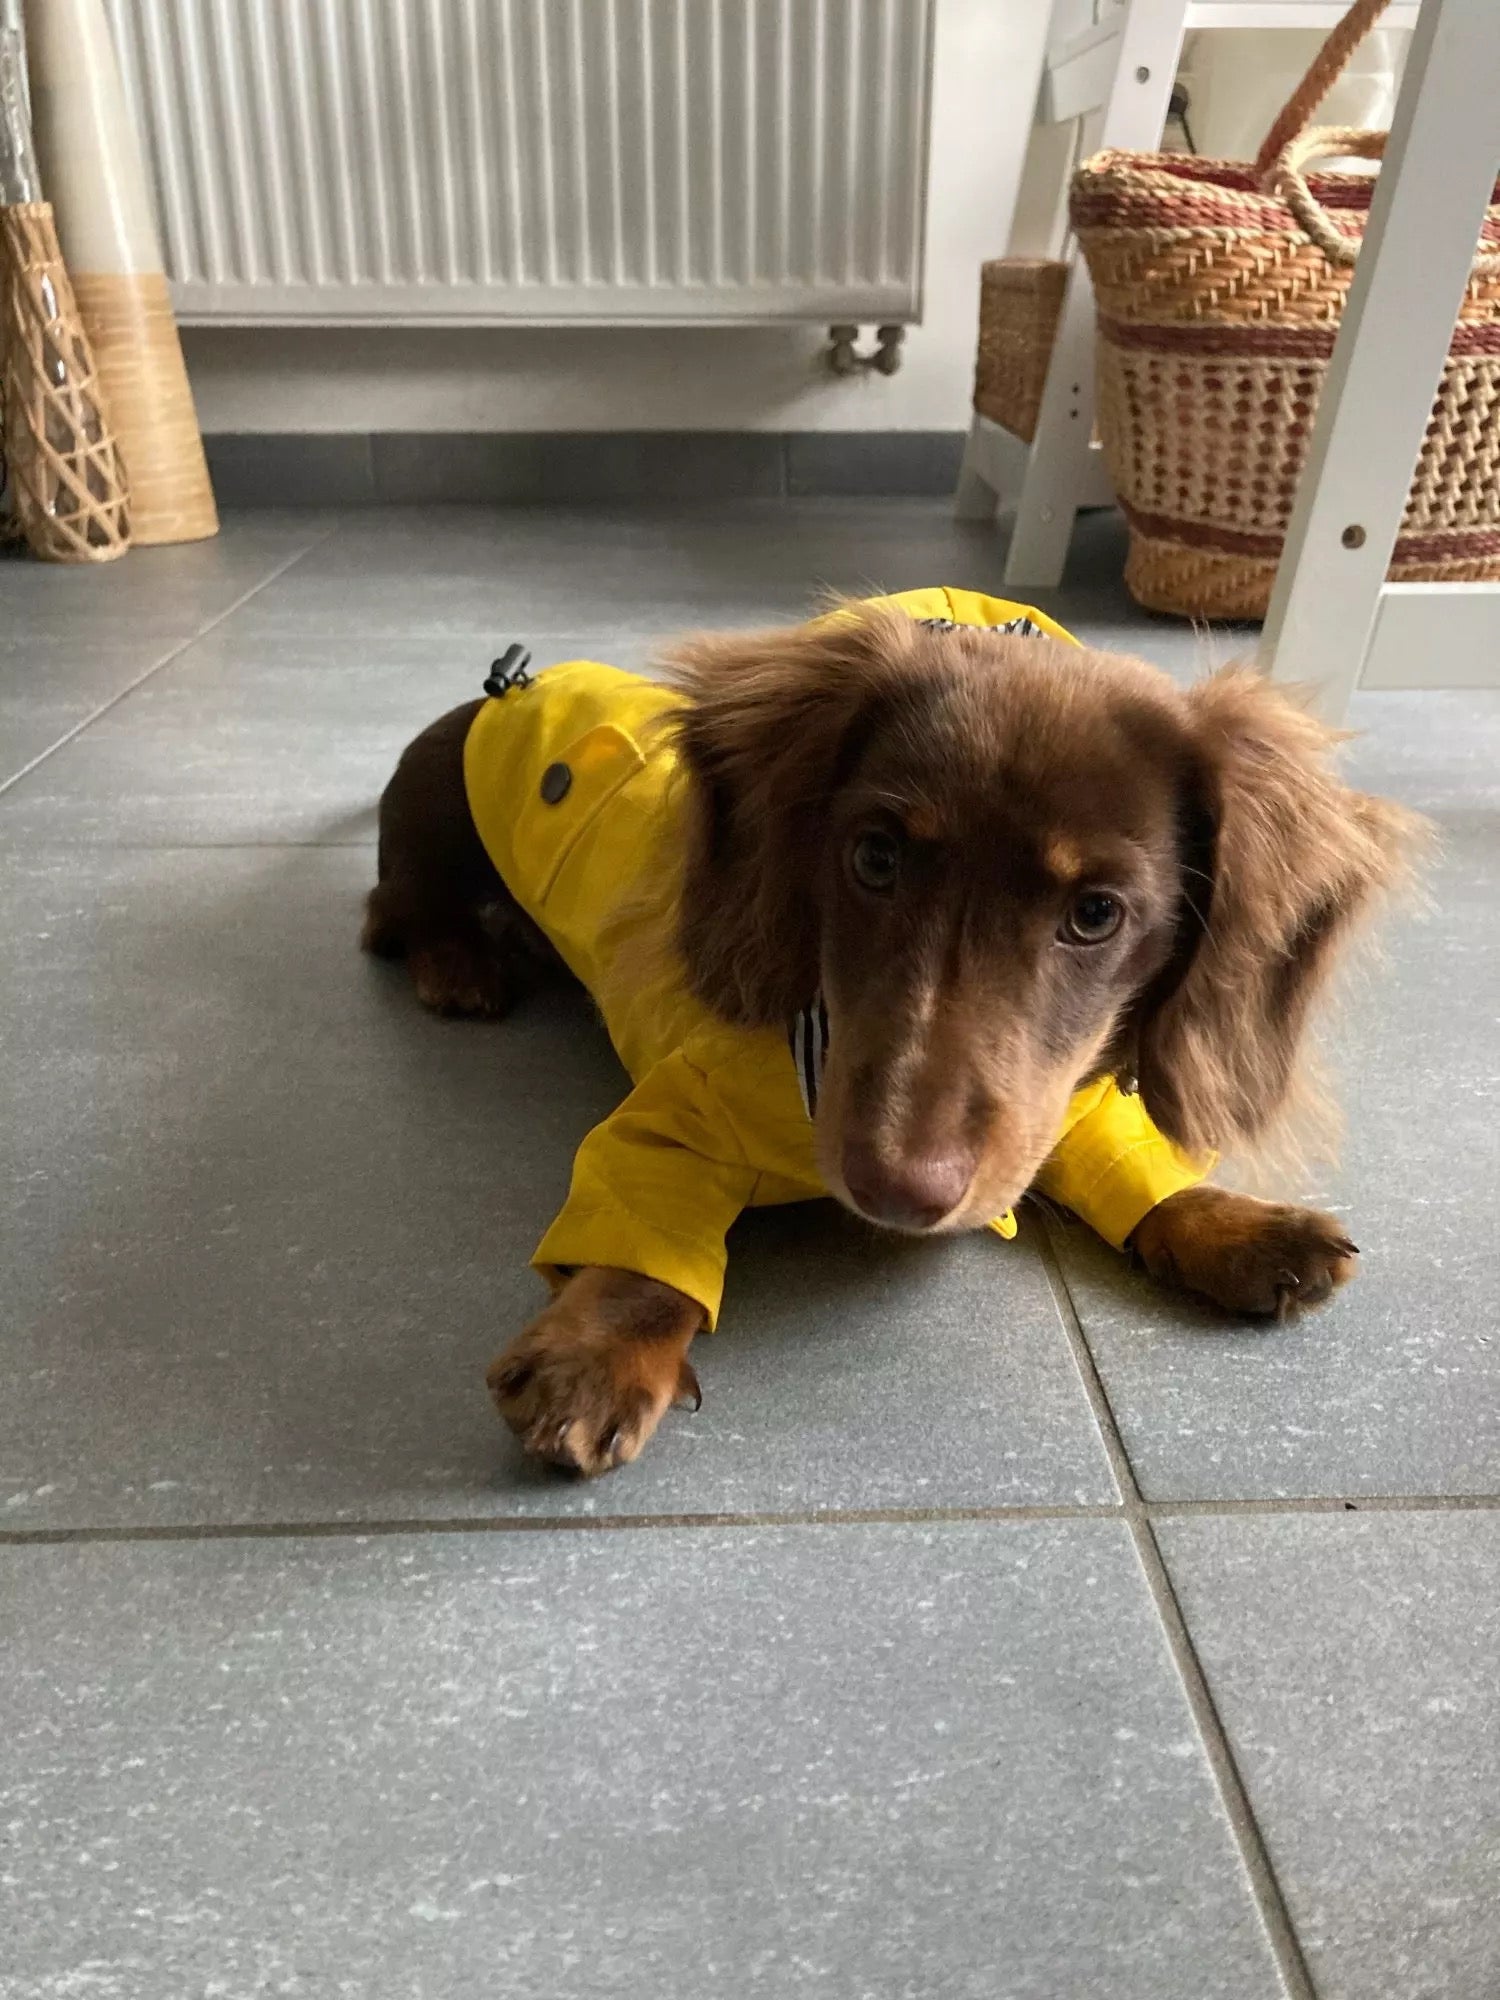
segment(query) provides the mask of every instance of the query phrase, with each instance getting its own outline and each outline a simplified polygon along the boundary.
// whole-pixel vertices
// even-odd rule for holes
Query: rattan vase
[[[47,203],[26,203],[0,209],[0,397],[3,401],[3,445],[17,525],[32,552],[47,560],[75,563],[112,561],[129,547],[128,497],[123,468],[100,394],[96,367],[58,246],[51,210]]]
[[[102,0],[25,0],[33,120],[43,188],[53,203],[81,319],[90,337],[107,404],[130,470],[134,540],[141,545],[190,541],[217,533],[218,520],[202,441],[163,268],[142,158]]]

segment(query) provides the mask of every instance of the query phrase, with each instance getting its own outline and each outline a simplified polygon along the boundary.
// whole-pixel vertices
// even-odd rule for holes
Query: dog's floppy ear
[[[1301,1049],[1311,1010],[1344,945],[1381,892],[1402,880],[1425,823],[1392,803],[1351,790],[1340,781],[1331,758],[1338,735],[1253,671],[1229,668],[1191,689],[1185,698],[1199,762],[1189,812],[1189,865],[1184,879],[1185,940],[1165,990],[1149,998],[1137,1040],[1141,1094],[1157,1125],[1194,1151],[1254,1143],[1276,1124],[1296,1095]]]
[[[744,1025],[784,1024],[816,994],[820,975],[818,885],[829,803],[866,740],[884,694],[895,687],[914,647],[916,626],[900,612],[852,606],[800,628],[699,638],[684,645],[664,664],[668,679],[688,697],[672,726],[691,788],[677,936],[692,990],[713,1011]]]

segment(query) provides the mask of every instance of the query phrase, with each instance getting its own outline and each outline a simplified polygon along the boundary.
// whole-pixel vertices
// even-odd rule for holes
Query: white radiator
[[[180,316],[189,322],[708,322],[800,319],[908,322],[920,316],[932,0],[106,0],[156,192],[165,258]]]

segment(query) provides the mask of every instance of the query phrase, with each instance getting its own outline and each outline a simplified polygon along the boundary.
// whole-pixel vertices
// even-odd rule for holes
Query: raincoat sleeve
[[[1034,1183],[1039,1192],[1071,1210],[1114,1247],[1120,1250],[1148,1211],[1169,1196],[1202,1181],[1215,1165],[1215,1155],[1193,1159],[1156,1128],[1139,1096],[1123,1094],[1111,1077],[1081,1092],[1075,1102],[1077,1112]]]
[[[717,1078],[694,1064],[679,1048],[649,1071],[621,1106],[586,1137],[575,1159],[569,1196],[535,1254],[533,1265],[556,1287],[572,1267],[590,1264],[633,1270],[676,1288],[703,1305],[709,1329],[715,1325],[722,1297],[728,1228],[750,1200],[761,1172],[748,1158]]]

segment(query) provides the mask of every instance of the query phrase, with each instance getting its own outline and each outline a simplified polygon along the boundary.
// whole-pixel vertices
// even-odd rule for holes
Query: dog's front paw
[[[1318,1305],[1356,1273],[1358,1252],[1335,1217],[1310,1209],[1267,1201],[1202,1184],[1167,1198],[1149,1212],[1131,1238],[1131,1246],[1153,1277],[1185,1286],[1233,1312],[1282,1318],[1297,1308]]]
[[[590,1267],[578,1272],[554,1301],[492,1364],[486,1377],[498,1411],[528,1453],[581,1476],[595,1476],[633,1460],[649,1440],[673,1402],[701,1405],[701,1393],[685,1353],[702,1320],[702,1308],[671,1288],[631,1273]]]

